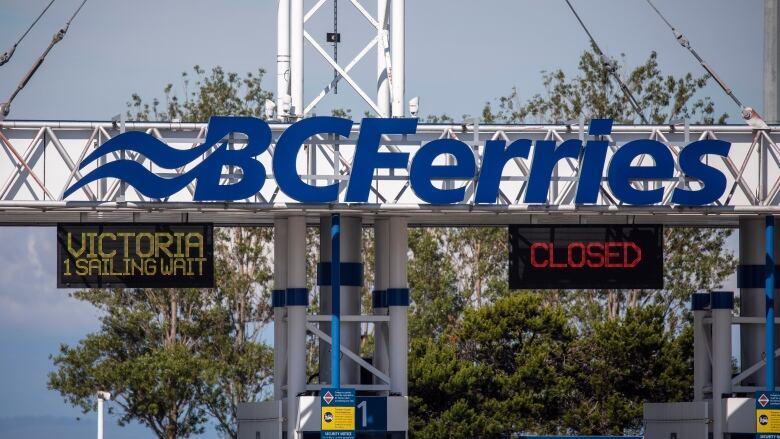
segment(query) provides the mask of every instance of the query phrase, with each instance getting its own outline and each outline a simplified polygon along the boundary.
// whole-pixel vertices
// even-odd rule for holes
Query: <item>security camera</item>
[[[289,116],[292,105],[292,100],[290,95],[284,95],[279,99],[278,110],[278,117],[285,117]]]
[[[266,99],[264,102],[264,114],[266,119],[269,120],[273,118],[276,105],[272,100]]]
[[[415,97],[410,100],[408,104],[409,106],[409,112],[412,117],[416,117],[418,116],[419,108],[419,97]]]
[[[103,391],[98,391],[97,393],[97,397],[103,400],[111,400],[111,395],[109,392]]]

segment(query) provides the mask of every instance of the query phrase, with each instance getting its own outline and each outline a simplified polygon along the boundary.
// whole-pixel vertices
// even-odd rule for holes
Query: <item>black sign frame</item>
[[[664,289],[663,265],[664,258],[663,241],[663,226],[659,225],[509,225],[508,230],[509,262],[508,280],[510,289]],[[642,251],[642,259],[636,263],[637,255],[636,246]],[[582,258],[575,262],[577,251]],[[598,251],[605,252],[599,257]]]
[[[215,287],[214,264],[213,224],[209,223],[58,223],[57,228],[57,288],[211,288]],[[189,255],[181,257],[185,273],[181,274],[181,265],[177,266],[176,274],[163,275],[158,268],[155,274],[133,275],[121,272],[128,267],[119,253],[110,258],[100,258],[106,265],[108,274],[96,275],[80,275],[76,273],[76,257],[67,251],[67,235],[68,231],[79,233],[158,233],[162,232],[177,233],[200,232],[203,237],[203,257],[195,258]],[[159,267],[163,267],[165,263],[171,264],[174,258],[162,256],[145,257]],[[136,253],[132,253],[131,258],[142,258]],[[123,247],[112,247],[108,250],[116,250]]]

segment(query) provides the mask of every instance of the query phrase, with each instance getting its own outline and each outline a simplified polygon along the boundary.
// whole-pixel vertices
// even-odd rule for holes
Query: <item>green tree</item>
[[[443,334],[455,324],[464,309],[464,300],[457,288],[457,277],[452,258],[445,253],[445,230],[432,228],[414,228],[409,230],[409,243],[411,255],[408,265],[408,280],[411,298],[409,329],[410,337],[437,337]]]
[[[731,233],[731,229],[693,228],[665,228],[665,287],[663,291],[626,290],[609,290],[585,292],[557,292],[552,294],[553,300],[569,300],[573,314],[586,328],[592,322],[624,315],[629,308],[647,305],[661,305],[666,311],[667,320],[672,330],[679,331],[685,324],[685,304],[692,293],[718,287],[734,269],[736,264],[734,255],[724,249],[725,240]],[[597,56],[593,51],[585,51],[580,58],[578,73],[570,78],[561,70],[542,73],[545,91],[522,103],[515,88],[508,96],[498,98],[496,110],[489,101],[484,107],[483,116],[486,122],[517,123],[529,120],[545,123],[562,123],[583,117],[587,120],[594,118],[609,118],[622,123],[637,123],[636,114]],[[690,73],[680,77],[662,74],[658,65],[657,54],[652,52],[646,61],[622,75],[639,102],[645,114],[651,122],[661,124],[673,119],[683,118],[704,123],[715,123],[715,108],[710,98],[699,96],[709,76],[695,77]],[[728,115],[722,114],[716,119],[722,124]],[[622,61],[618,66],[620,71],[627,71]]]
[[[273,93],[262,88],[262,81],[266,70],[258,69],[256,73],[248,72],[244,77],[234,72],[225,72],[221,66],[214,67],[208,75],[204,69],[197,65],[193,67],[195,83],[191,84],[190,75],[186,72],[181,73],[182,80],[183,98],[179,97],[171,82],[164,87],[164,104],[156,96],[149,103],[136,93],[132,94],[131,101],[127,103],[127,116],[133,120],[179,120],[183,122],[203,122],[216,115],[254,116],[263,117],[265,100],[273,100]]]
[[[529,295],[526,291],[510,294],[505,288],[504,265],[494,257],[505,253],[500,233],[489,228],[451,229],[436,237],[410,233],[410,245],[415,255],[409,270],[412,297],[427,304],[411,311],[410,328],[414,328],[410,361],[410,424],[417,438],[443,437],[443,432],[464,431],[463,437],[489,437],[513,432],[619,434],[636,430],[641,422],[643,401],[689,400],[691,391],[692,330],[686,304],[692,293],[717,288],[735,268],[735,256],[723,248],[731,230],[704,228],[670,228],[665,228],[665,288],[659,291],[619,290],[543,291],[537,298],[546,307],[566,313],[571,326],[564,326],[569,338],[560,341],[554,350],[548,345],[538,346],[538,357],[523,356],[521,330],[535,328],[518,315],[518,333],[504,336],[509,328],[499,312],[512,297]],[[560,70],[543,74],[544,92],[522,102],[517,91],[486,104],[481,118],[488,123],[561,123],[580,118],[610,118],[621,123],[636,123],[636,115],[594,54],[588,50],[581,56],[578,72],[570,78]],[[698,96],[708,77],[665,76],[659,71],[656,54],[652,52],[645,63],[623,74],[651,122],[660,123],[682,117],[705,123],[724,122],[726,115],[717,116],[710,98]],[[515,421],[511,412],[501,409],[500,400],[522,404],[512,392],[517,388],[511,378],[516,370],[544,370],[545,364],[555,364],[563,351],[562,369],[555,369],[556,380],[534,388],[540,395],[557,394],[566,403],[564,412],[543,412],[523,409],[523,421]],[[454,283],[434,284],[430,273],[447,263],[453,265]],[[458,392],[491,389],[493,397],[471,403],[458,401]],[[434,305],[444,297],[453,297],[444,304],[460,303],[458,307]],[[480,316],[485,326],[476,326],[469,316]],[[440,262],[444,253],[454,261]]]
[[[57,370],[49,375],[49,387],[59,391],[68,402],[85,410],[95,409],[92,404],[96,390],[109,390],[115,395],[120,425],[134,420],[148,426],[159,438],[171,439],[201,433],[209,417],[213,418],[217,429],[229,437],[236,437],[236,411],[238,403],[262,398],[272,372],[272,351],[258,339],[270,316],[270,266],[272,231],[264,228],[229,228],[215,231],[216,288],[200,290],[93,290],[76,292],[73,297],[91,303],[102,312],[100,331],[88,335],[75,346],[63,345],[53,360]],[[196,65],[194,89],[187,73],[182,73],[184,98],[180,100],[169,83],[164,89],[164,107],[156,97],[149,103],[135,93],[128,104],[128,117],[138,120],[206,121],[212,115],[260,115],[265,100],[273,96],[261,87],[264,70],[242,76],[216,67],[208,74]]]
[[[458,263],[459,268],[459,288],[463,293],[465,302],[475,307],[479,307],[486,301],[492,301],[499,297],[507,294],[508,260],[508,240],[506,227],[461,227],[447,229],[446,238],[450,253]]]
[[[159,439],[173,439],[202,433],[207,414],[200,399],[208,387],[207,375],[213,365],[198,354],[213,322],[205,306],[210,298],[201,290],[98,290],[77,291],[72,296],[93,304],[102,314],[100,331],[88,335],[75,346],[61,345],[59,354],[52,358],[57,370],[49,374],[49,388],[59,391],[68,403],[80,407],[86,412],[93,409],[96,391],[110,391],[114,398],[113,406],[119,408],[119,425],[125,425],[133,420],[149,427]]]
[[[215,420],[217,429],[232,438],[237,438],[237,407],[239,402],[254,402],[271,381],[273,369],[273,353],[270,347],[259,341],[260,334],[270,319],[272,310],[270,305],[272,270],[268,261],[271,253],[272,232],[270,228],[236,228],[218,228],[215,233],[215,243],[217,288],[212,292],[209,312],[213,317],[214,325],[210,328],[208,341],[199,353],[211,364],[208,377],[209,387],[201,399],[207,411]]]
[[[611,118],[617,123],[636,123],[637,116],[627,99],[594,52],[590,50],[584,52],[580,58],[577,74],[570,78],[561,69],[551,72],[541,72],[545,93],[535,95],[523,104],[516,88],[509,95],[498,98],[498,108],[494,109],[492,103],[487,102],[483,109],[482,117],[485,123],[519,123],[527,121],[537,123],[563,123],[583,117],[588,120],[594,118]],[[705,124],[726,122],[727,114],[716,115],[714,105],[709,96],[695,99],[708,80],[709,76],[694,77],[691,73],[678,77],[662,74],[659,68],[656,51],[651,53],[647,60],[641,65],[622,75],[627,85],[634,95],[648,120],[652,123],[661,124],[677,118],[686,118],[692,121],[699,120]],[[620,71],[626,71],[624,56],[617,65]]]
[[[689,400],[692,396],[692,329],[688,325],[679,336],[665,330],[665,311],[662,306],[632,307],[623,318],[609,319],[595,323],[591,333],[577,339],[572,346],[566,373],[573,378],[573,394],[564,404],[566,408],[562,422],[569,430],[582,434],[613,434],[638,433],[641,429],[643,403],[647,401],[674,401]]]
[[[455,332],[452,342],[442,339],[434,340],[421,337],[413,339],[409,370],[410,402],[410,427],[414,438],[491,438],[506,437],[518,432],[553,433],[564,409],[561,403],[570,393],[571,379],[564,374],[568,348],[575,335],[561,306],[544,306],[541,294],[521,293],[500,298],[495,303],[465,311],[462,324]]]

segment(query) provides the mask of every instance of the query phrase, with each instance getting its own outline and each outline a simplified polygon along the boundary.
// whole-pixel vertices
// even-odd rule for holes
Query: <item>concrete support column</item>
[[[390,221],[389,287],[387,291],[387,298],[390,318],[389,327],[389,369],[391,381],[391,392],[404,396],[408,396],[408,316],[409,294],[407,275],[407,265],[408,237],[407,222],[405,218],[393,217]]]
[[[702,401],[705,399],[704,394],[704,387],[711,384],[712,376],[712,367],[707,350],[709,328],[705,326],[704,319],[708,313],[707,309],[710,304],[710,295],[706,293],[697,293],[692,295],[691,306],[693,312],[694,348],[694,401]]]
[[[287,220],[283,218],[274,220],[274,283],[272,295],[272,303],[274,314],[274,400],[280,400],[284,398],[282,387],[286,384],[287,352],[287,341],[286,302],[287,268],[287,246],[288,242],[287,225]]]
[[[390,232],[389,219],[379,218],[375,220],[374,229],[375,262],[374,271],[374,287],[372,295],[373,314],[383,316],[388,314],[387,301],[387,290],[389,286],[389,260]],[[374,348],[373,365],[383,373],[388,374],[388,324],[377,321],[374,325]],[[380,379],[374,376],[374,384],[384,384]]]
[[[726,422],[726,413],[723,398],[729,396],[731,392],[731,372],[732,368],[731,357],[731,315],[733,307],[733,292],[712,292],[711,295],[713,347],[712,351],[713,359],[712,371],[713,393],[713,439],[723,439]]]
[[[760,217],[740,218],[739,227],[739,261],[737,285],[740,290],[740,316],[765,318],[766,312],[765,269],[766,258],[765,237],[765,217]],[[741,324],[740,328],[741,356],[741,365],[743,369],[747,368],[759,362],[765,358],[765,348],[766,344],[765,329],[763,324]],[[762,367],[744,380],[742,384],[765,387],[766,383],[766,369]],[[780,248],[780,239],[776,228],[775,237],[775,254],[779,254]],[[774,309],[776,316],[780,310],[780,301],[775,301]],[[780,339],[780,330],[775,326],[775,340]],[[776,382],[780,381],[780,372],[776,367],[775,374]]]
[[[308,291],[306,287],[306,227],[305,216],[297,216],[288,218],[287,292],[286,296],[288,332],[288,362],[287,366],[288,374],[288,439],[299,439],[303,436],[296,429],[298,422],[298,395],[305,391],[306,379],[306,308],[308,304]]]

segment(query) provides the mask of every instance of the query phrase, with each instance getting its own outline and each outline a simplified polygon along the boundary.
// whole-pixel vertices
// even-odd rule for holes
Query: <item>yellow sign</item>
[[[780,431],[780,410],[764,409],[756,409],[756,431],[759,433],[775,433]]]
[[[355,407],[331,406],[322,407],[321,429],[324,431],[349,431],[355,429]]]

